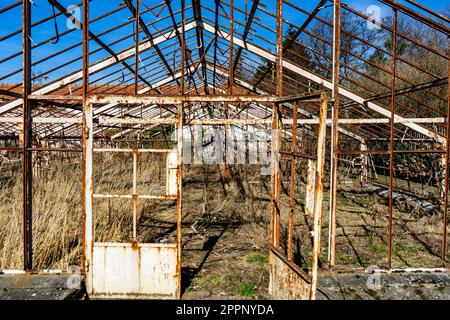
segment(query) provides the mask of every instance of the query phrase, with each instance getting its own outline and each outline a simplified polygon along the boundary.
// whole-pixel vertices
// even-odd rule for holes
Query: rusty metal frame
[[[449,48],[448,56],[449,54],[448,65],[448,94],[447,117],[446,121],[447,131],[447,138],[445,150],[446,151],[445,158],[445,163],[444,172],[445,176],[444,187],[445,188],[444,195],[443,218],[443,223],[441,251],[441,255],[442,267],[446,267],[447,259],[447,254],[448,246],[447,241],[448,219],[448,206],[449,186],[450,150],[450,50]],[[450,48],[450,43],[448,47]]]
[[[327,93],[326,92],[322,94],[320,105],[320,119],[318,136],[317,157],[315,176],[314,208],[313,240],[312,259],[312,277],[310,293],[310,299],[315,301],[316,297],[317,284],[318,276],[319,260],[321,249],[322,214],[323,192],[324,176],[326,137],[326,124],[328,101]]]
[[[330,162],[330,205],[328,251],[328,258],[330,266],[336,265],[335,256],[336,220],[336,212],[337,202],[336,204],[337,188],[338,162],[339,144],[339,133],[338,129],[339,119],[340,97],[340,67],[341,45],[341,4],[340,0],[336,0],[334,3],[334,8],[333,17],[334,21],[333,26],[333,79],[333,95],[334,101],[332,111],[332,119],[333,121],[331,137],[332,136],[331,152],[332,158]]]
[[[103,149],[94,149],[94,141],[99,133],[111,133],[119,126],[128,126],[124,134],[139,128],[165,124],[178,125],[177,199],[177,268],[181,268],[182,164],[182,126],[198,124],[215,125],[271,125],[275,132],[272,141],[274,172],[272,183],[270,246],[272,251],[280,248],[280,170],[278,166],[281,157],[291,157],[288,244],[286,261],[293,262],[292,248],[295,192],[293,188],[296,160],[300,154],[296,147],[298,126],[306,127],[321,124],[320,118],[301,104],[317,104],[318,98],[309,97],[309,101],[301,101],[298,90],[309,90],[302,82],[291,78],[289,72],[301,76],[332,92],[332,119],[325,119],[325,126],[331,126],[330,163],[331,194],[328,259],[331,266],[336,265],[336,201],[340,155],[389,155],[389,222],[388,269],[392,269],[393,223],[394,155],[407,153],[442,155],[445,162],[441,256],[441,266],[446,267],[448,232],[448,199],[450,144],[450,92],[445,98],[433,89],[450,87],[450,63],[447,77],[441,77],[398,53],[398,41],[407,41],[441,59],[449,60],[449,54],[401,32],[398,23],[400,15],[406,16],[445,36],[449,37],[448,18],[413,0],[405,0],[405,5],[392,0],[377,0],[392,9],[394,20],[391,26],[380,23],[381,28],[392,35],[392,49],[383,48],[342,27],[341,11],[363,19],[370,17],[338,0],[328,1],[333,4],[333,22],[319,15],[327,1],[317,1],[318,5],[309,11],[287,0],[277,0],[275,12],[271,12],[259,0],[253,0],[250,12],[245,12],[241,5],[232,0],[215,2],[215,9],[194,0],[191,7],[181,0],[181,9],[174,12],[170,1],[160,1],[149,8],[138,0],[125,2],[116,8],[93,19],[89,18],[89,0],[82,0],[82,42],[59,48],[48,57],[32,61],[32,50],[52,42],[55,36],[36,43],[32,42],[31,31],[51,20],[52,15],[32,23],[30,1],[23,0],[0,6],[0,15],[22,7],[22,28],[0,37],[0,43],[21,34],[22,50],[1,59],[0,64],[5,64],[15,58],[22,56],[22,68],[0,76],[1,82],[23,71],[22,84],[0,91],[7,99],[0,104],[1,135],[5,137],[18,124],[23,127],[23,144],[18,147],[0,146],[1,151],[15,152],[23,154],[23,248],[24,270],[33,271],[32,232],[32,153],[40,151],[83,151],[83,271],[88,274],[92,261],[91,230],[92,218],[92,153]],[[76,62],[81,62],[82,68],[37,88],[33,84],[36,78],[31,69],[82,45],[82,56],[44,70],[43,75],[51,74]],[[123,11],[130,12],[136,24],[134,31],[110,43],[103,42],[100,38],[130,24],[131,20],[95,34],[89,31],[89,25]],[[391,68],[385,68],[340,45],[341,35],[352,38],[387,56],[392,62]],[[32,138],[36,136],[55,138],[56,133],[71,129],[71,134],[82,138],[80,148],[54,148],[34,146]],[[328,66],[320,65],[313,59],[303,58],[317,68],[313,71],[289,61],[289,54],[301,58],[291,48],[293,43],[329,62]],[[340,56],[345,54],[386,74],[390,82],[375,78],[340,60]],[[216,104],[224,107],[224,114],[186,120],[192,108],[203,103],[210,108]],[[395,149],[395,142],[403,138],[407,141],[426,139],[441,147],[401,150]],[[400,62],[433,79],[419,84],[404,78],[397,69]],[[341,67],[379,85],[386,91],[380,93],[340,72]],[[333,29],[333,41],[326,40],[309,28],[314,22]],[[301,40],[300,36],[311,37],[332,50],[332,55],[315,50]],[[306,17],[300,25],[283,17],[283,5]],[[447,110],[440,110],[412,93],[422,92],[447,105]],[[384,139],[390,143],[387,150],[367,149],[367,142],[373,139]],[[290,152],[281,150],[282,133],[288,131],[293,141]],[[73,17],[57,0],[50,0],[58,11],[55,17]],[[134,45],[116,53],[111,47],[133,37]],[[360,143],[358,150],[339,148],[345,138]],[[110,56],[90,64],[89,58],[102,50]],[[297,30],[291,38],[283,34],[283,26],[292,26]],[[275,29],[261,22],[260,15],[277,23]],[[255,109],[249,118],[237,117],[243,110]],[[145,24],[143,16],[150,13],[155,15],[155,20]],[[314,260],[312,284],[317,274],[318,261]],[[159,150],[131,150],[135,161],[138,152],[150,152]],[[96,42],[101,48],[90,50],[90,41]],[[156,22],[165,22],[168,26],[157,30]],[[172,57],[164,54],[170,49],[179,52]],[[130,105],[134,106],[122,118],[122,110]],[[276,72],[275,81],[268,79],[269,71]],[[262,115],[268,104],[272,105],[272,112]],[[251,79],[258,67],[263,75]],[[71,85],[80,81],[81,85],[72,92]],[[240,21],[235,13],[246,16],[246,21]],[[221,19],[229,20],[230,25],[221,25]],[[165,12],[162,16],[154,14],[155,9]],[[272,54],[266,47],[276,48],[276,54]],[[403,134],[399,127],[412,129]],[[342,109],[351,113],[342,118]],[[321,250],[315,240],[315,253]],[[57,36],[66,36],[73,31],[67,31]],[[222,4],[229,9],[230,14],[225,13]],[[123,64],[125,72],[115,68]],[[283,115],[288,109],[294,116]],[[142,104],[141,117],[136,113]],[[190,8],[193,16],[185,16]],[[88,287],[93,280],[86,278]],[[126,62],[133,56],[134,63]],[[75,130],[81,124],[81,133]],[[356,90],[348,89],[350,83]],[[142,39],[141,32],[149,39]],[[49,111],[37,111],[47,107]],[[102,125],[94,131],[94,125]],[[195,35],[188,34],[195,29]]]
[[[92,168],[93,158],[93,106],[87,100],[89,93],[89,78],[90,74],[89,69],[89,43],[90,39],[89,34],[89,0],[83,0],[83,13],[82,17],[83,21],[82,33],[83,53],[82,76],[83,119],[82,130],[82,146],[83,150],[82,157],[82,211],[83,218],[82,221],[82,241],[83,246],[82,251],[82,271],[86,275],[85,284],[88,292],[92,292],[92,272],[90,272],[92,267],[92,259],[93,249],[92,245],[93,237],[93,223],[92,216],[93,194],[93,172]]]
[[[23,216],[24,260],[24,270],[33,270],[32,249],[32,177],[32,162],[31,153],[28,149],[32,147],[32,120],[31,118],[32,104],[28,97],[32,90],[31,75],[31,18],[31,3],[27,0],[22,1],[23,14],[22,18],[23,28],[22,32],[23,42],[23,94],[22,98],[23,104],[23,134],[24,138],[23,145],[23,171],[22,175],[23,179]]]

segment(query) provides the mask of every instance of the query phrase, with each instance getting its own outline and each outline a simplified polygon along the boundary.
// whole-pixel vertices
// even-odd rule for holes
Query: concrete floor
[[[366,273],[324,273],[319,276],[317,299],[323,300],[450,300],[450,272],[412,272],[372,274]],[[83,299],[85,295],[82,286],[74,280],[73,275],[57,274],[0,274],[0,300],[52,300]]]

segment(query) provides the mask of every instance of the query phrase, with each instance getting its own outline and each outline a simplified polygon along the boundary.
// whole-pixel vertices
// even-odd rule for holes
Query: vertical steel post
[[[177,123],[177,184],[177,265],[178,287],[178,296],[180,297],[182,269],[182,168],[183,146],[183,119],[184,103],[178,104]]]
[[[448,218],[448,204],[449,182],[449,171],[450,145],[450,41],[448,41],[448,90],[448,98],[447,110],[446,142],[445,169],[444,198],[443,226],[442,247],[441,253],[441,257],[442,267],[446,266],[447,240]]]
[[[279,248],[280,240],[280,200],[281,175],[279,166],[281,142],[281,120],[280,103],[274,103],[273,107],[272,122],[272,166],[273,170],[272,174],[272,194],[271,243],[271,247]],[[276,72],[277,76],[276,85],[276,93],[281,99],[283,92],[283,5],[282,0],[277,0],[276,7],[276,23],[277,27],[276,34]]]
[[[294,229],[293,231],[294,219],[295,195],[295,176],[296,158],[297,157],[293,156],[291,162],[290,185],[290,204],[289,221],[288,232],[287,257],[288,261],[293,261],[293,250],[292,246],[293,242],[293,237]],[[297,100],[294,105],[293,119],[292,140],[291,150],[292,154],[297,153],[297,126],[298,108],[299,104]]]
[[[23,146],[23,175],[22,179],[23,183],[23,245],[24,252],[23,253],[24,270],[28,271],[33,269],[32,252],[32,164],[32,152],[29,150],[32,146],[32,103],[28,97],[32,92],[31,69],[31,5],[29,0],[22,0],[22,24],[23,58]]]
[[[339,133],[338,129],[340,98],[339,94],[340,80],[340,50],[341,18],[341,0],[334,0],[334,22],[333,61],[333,96],[334,102],[332,110],[332,135],[330,171],[330,203],[329,226],[329,237],[328,258],[330,266],[334,266],[336,262],[335,255],[336,245],[335,241],[336,235],[336,205],[338,165],[339,147]]]
[[[307,216],[312,217],[313,217],[314,211],[314,204],[315,182],[315,175],[316,161],[312,160],[308,160],[307,181],[305,200],[305,212]]]
[[[82,191],[83,195],[82,204],[83,226],[82,230],[83,242],[82,263],[83,271],[86,277],[86,288],[88,293],[92,293],[92,272],[91,268],[92,264],[93,238],[92,208],[93,204],[93,170],[92,166],[93,162],[93,114],[92,105],[88,102],[89,86],[89,0],[83,0],[82,54],[82,86],[83,108],[82,143],[83,152],[82,155]]]
[[[230,50],[229,69],[229,79],[228,77],[229,84],[227,94],[231,96],[233,95],[234,76],[233,72],[234,60],[234,0],[230,0],[230,34],[229,32],[230,40],[230,45],[229,52]],[[224,147],[225,145],[224,158],[224,169],[223,173],[224,179],[226,182],[228,178],[228,169],[227,148],[228,148],[227,144],[229,137],[229,125],[225,123],[224,128],[225,136],[225,140]],[[225,118],[228,119],[229,117],[229,103],[224,103],[225,114]]]
[[[393,221],[393,182],[394,160],[394,144],[395,122],[395,116],[396,94],[395,92],[396,88],[396,74],[397,52],[397,35],[398,13],[397,9],[394,8],[394,23],[393,27],[392,48],[393,53],[392,66],[392,76],[391,99],[391,103],[390,134],[390,138],[389,155],[390,159],[389,192],[389,228],[388,255],[388,269],[392,269],[392,255]]]
[[[367,154],[362,154],[361,157],[362,158],[361,165],[361,174],[360,179],[361,185],[362,185],[367,182],[368,174],[369,155]],[[367,145],[366,141],[362,141],[360,144],[360,150],[363,152],[367,152]]]
[[[273,166],[272,189],[272,204],[273,224],[272,222],[273,230],[273,240],[272,244],[275,248],[279,249],[280,245],[280,224],[281,204],[280,200],[281,192],[281,179],[280,160],[281,138],[281,132],[282,128],[280,124],[280,107],[279,103],[274,103],[273,111],[275,115],[273,116],[272,135],[272,154]]]
[[[82,173],[83,182],[82,189],[83,197],[82,201],[83,209],[83,269],[86,276],[86,288],[88,289],[88,293],[91,292],[92,286],[92,272],[91,268],[92,264],[93,242],[94,242],[93,235],[93,106],[85,100],[83,103],[83,127],[82,146],[83,150]]]
[[[138,92],[138,88],[139,68],[139,42],[140,22],[140,0],[136,0],[136,15],[135,19],[136,23],[135,28],[135,67],[134,88],[134,92],[137,96]]]
[[[274,102],[272,110],[272,121],[271,144],[271,206],[270,227],[269,248],[275,247],[276,231],[276,213],[278,209],[276,194],[276,180],[278,169],[278,161],[277,152],[278,148],[277,125],[278,122],[277,117],[277,106]]]
[[[320,116],[318,137],[317,156],[315,185],[314,204],[314,221],[313,230],[312,273],[312,277],[310,295],[310,300],[315,300],[316,296],[316,292],[318,275],[318,268],[321,245],[322,212],[323,194],[324,169],[325,157],[326,133],[326,129],[328,98],[326,92],[323,92],[321,96],[320,107]]]
[[[234,0],[230,0],[230,50],[229,71],[229,95],[233,95],[234,74],[233,72],[234,60]]]
[[[133,188],[132,192],[133,192],[132,197],[132,201],[133,221],[133,243],[137,243],[137,204],[138,200],[137,187],[137,164],[138,150],[134,149],[132,153],[133,161],[133,177],[132,188]]]
[[[181,83],[181,95],[184,97],[186,94],[185,89],[186,83],[186,76],[185,72],[186,66],[186,48],[185,27],[185,0],[181,0],[181,22],[182,26],[181,45],[181,53],[182,57],[181,62],[181,76],[182,74]]]
[[[182,181],[183,137],[183,123],[184,101],[178,105],[177,120],[177,265],[178,287],[178,296],[180,299],[181,293],[182,260]],[[181,17],[182,30],[181,45],[182,49],[181,70],[182,75],[180,88],[183,97],[185,96],[185,92],[186,54],[185,22],[185,0],[181,0]]]

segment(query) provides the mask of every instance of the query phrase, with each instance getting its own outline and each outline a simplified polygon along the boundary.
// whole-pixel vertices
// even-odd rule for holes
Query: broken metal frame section
[[[327,118],[327,108],[329,104],[329,100],[325,91],[321,96],[320,111],[319,132],[318,136],[317,157],[316,161],[308,161],[309,168],[308,172],[307,195],[313,205],[308,206],[314,220],[312,235],[313,239],[312,262],[312,269],[310,275],[298,267],[293,261],[292,246],[294,223],[294,202],[295,190],[293,190],[295,183],[295,177],[291,169],[290,211],[288,228],[289,232],[287,247],[287,258],[281,253],[279,240],[280,232],[280,213],[282,204],[275,190],[272,196],[273,209],[271,217],[270,270],[270,280],[269,291],[275,299],[309,299],[314,300],[316,297],[316,292],[319,267],[319,260],[321,248],[322,210],[323,198],[323,190],[325,155]],[[279,173],[279,158],[273,165],[274,189],[281,188],[281,181],[275,179]],[[277,141],[277,139],[272,139],[272,146],[273,153],[280,153]],[[291,156],[295,159],[295,152],[289,153],[283,152],[283,155]],[[290,165],[295,166],[295,161],[292,161]],[[278,122],[274,119],[274,123]]]
[[[294,263],[286,258],[284,254],[272,246],[269,253],[270,272],[269,293],[277,300],[305,300],[309,299],[311,290],[311,276],[300,268]]]
[[[272,138],[271,142],[272,162],[271,214],[270,225],[269,260],[270,268],[269,291],[275,299],[302,300],[310,299],[315,300],[316,294],[319,259],[321,247],[322,209],[325,154],[327,119],[327,108],[330,100],[325,90],[320,97],[320,110],[316,165],[315,172],[314,215],[312,261],[312,275],[308,274],[299,268],[293,261],[293,250],[292,245],[294,229],[295,199],[295,168],[296,140],[298,105],[298,100],[294,106],[293,133],[291,153],[283,152],[281,147],[282,143],[281,130],[283,126],[282,103],[274,103],[272,115]],[[280,160],[282,154],[294,157],[291,164],[290,191],[287,254],[286,258],[280,251],[281,210],[283,205],[281,199],[281,179]],[[277,49],[276,56],[277,94],[281,99],[283,92],[283,41],[282,32],[283,0],[277,0]]]

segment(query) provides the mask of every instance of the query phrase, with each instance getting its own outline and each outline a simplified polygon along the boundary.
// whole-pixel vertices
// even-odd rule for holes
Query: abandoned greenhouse
[[[322,0],[300,1],[276,0],[102,0],[7,0],[0,3],[0,289],[0,299],[186,299],[323,300],[450,299],[449,245],[450,69],[450,1],[396,0]]]

